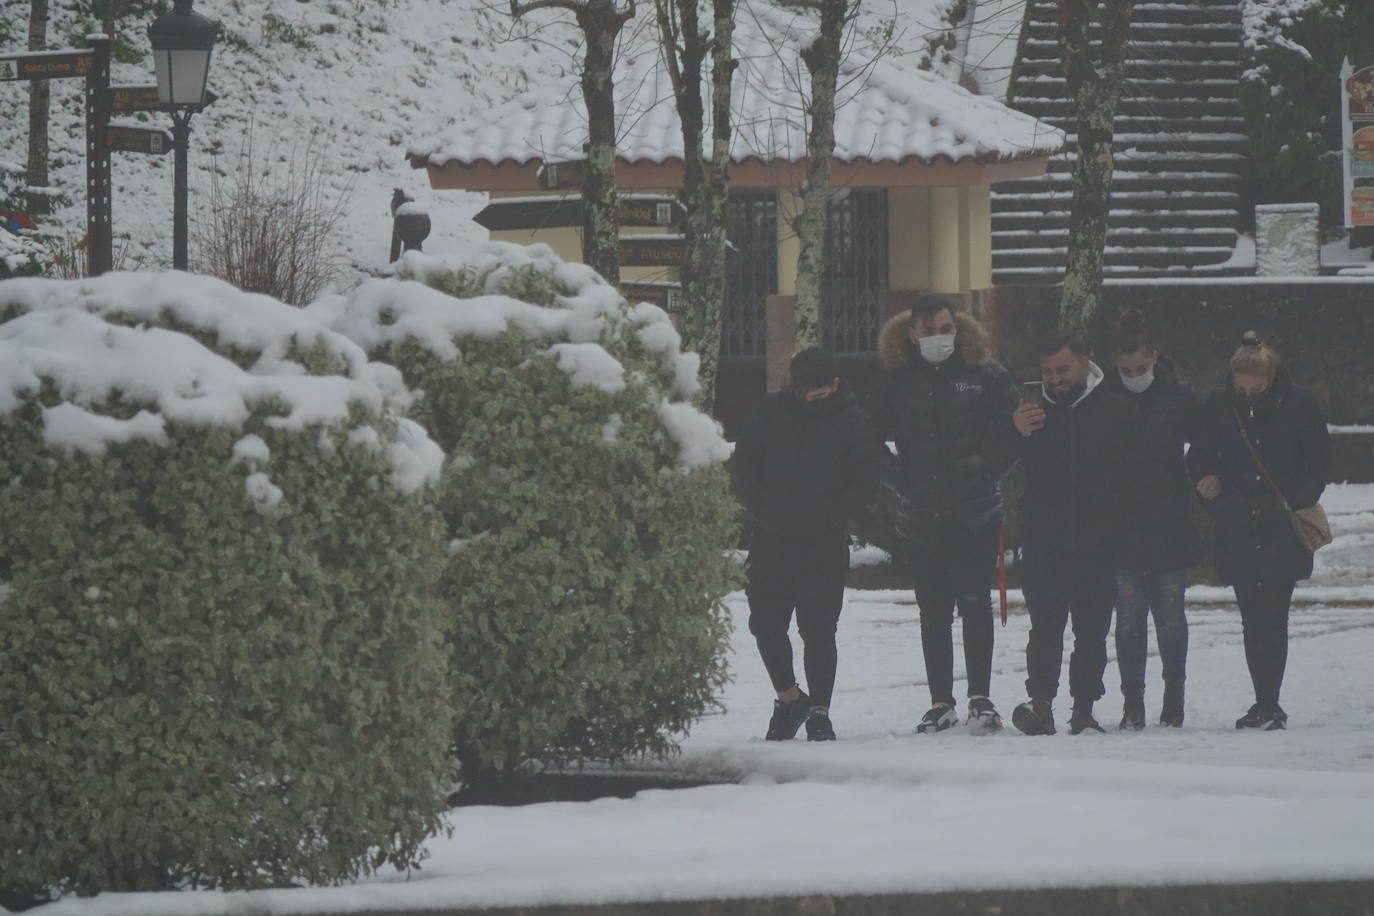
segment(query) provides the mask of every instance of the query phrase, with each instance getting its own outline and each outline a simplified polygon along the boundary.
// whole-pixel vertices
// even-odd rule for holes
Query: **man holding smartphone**
[[[1001,718],[989,697],[994,633],[991,595],[1003,509],[999,481],[1011,463],[989,463],[982,458],[986,440],[1016,407],[1015,387],[1007,371],[989,356],[988,335],[975,319],[959,311],[956,297],[928,295],[917,300],[908,314],[894,317],[883,329],[878,345],[882,365],[869,408],[880,436],[894,439],[898,455],[886,475],[899,495],[897,531],[910,545],[909,559],[920,615],[922,645],[932,705],[917,725],[918,733],[941,732],[958,723],[954,695],[952,627],[956,607],[963,622],[963,648],[968,681],[969,725],[988,732],[1001,728]]]
[[[1123,500],[1138,453],[1140,415],[1127,398],[1102,384],[1104,372],[1088,358],[1083,339],[1060,329],[1046,336],[1039,347],[1042,382],[1023,386],[1023,400],[996,435],[991,453],[1022,461],[1026,479],[1022,510],[1023,589],[1032,626],[1026,651],[1028,700],[1013,711],[1013,725],[1029,735],[1055,734],[1052,704],[1058,692],[1065,627],[1071,618],[1075,643],[1070,659],[1070,692],[1074,700],[1069,732],[1104,731],[1093,716],[1093,704],[1105,694],[1106,642],[1116,595],[1117,544],[1127,519]]]

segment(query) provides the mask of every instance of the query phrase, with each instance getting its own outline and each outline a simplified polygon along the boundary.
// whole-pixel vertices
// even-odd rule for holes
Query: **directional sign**
[[[474,221],[492,231],[572,227],[580,227],[584,221],[581,197],[549,197],[497,198],[474,217]],[[622,226],[675,226],[686,214],[685,208],[674,198],[662,195],[623,195],[618,198],[617,219]]]
[[[0,59],[0,80],[27,80],[87,76],[94,68],[94,56],[91,50],[63,50],[61,51],[37,52],[20,55],[8,55]]]
[[[622,282],[620,289],[630,302],[649,302],[671,313],[678,309],[682,286],[678,283]]]
[[[173,139],[167,132],[160,129],[139,127],[112,126],[106,131],[108,149],[159,155],[167,153],[172,149]]]
[[[109,96],[111,112],[118,113],[159,110],[160,104],[157,85],[116,85],[109,88]]]
[[[579,187],[585,182],[587,167],[587,162],[583,160],[551,163],[544,163],[540,168],[537,176],[540,186],[545,189],[566,189]]]
[[[646,235],[620,236],[620,261],[622,266],[667,267],[677,267],[682,264],[685,252],[685,236],[678,234],[667,234],[663,235]]]

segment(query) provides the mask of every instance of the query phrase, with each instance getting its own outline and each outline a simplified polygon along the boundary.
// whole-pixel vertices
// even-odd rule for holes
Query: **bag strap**
[[[1266,481],[1279,499],[1285,510],[1290,513],[1293,511],[1284,495],[1274,480],[1249,439],[1246,430],[1238,412],[1233,409],[1233,414],[1236,420],[1241,440],[1246,446],[1255,464]]]

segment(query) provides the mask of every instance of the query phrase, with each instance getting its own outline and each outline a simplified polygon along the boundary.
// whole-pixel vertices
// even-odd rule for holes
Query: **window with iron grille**
[[[727,237],[734,249],[727,253],[725,296],[722,335],[722,356],[759,356],[766,352],[765,299],[777,291],[777,249],[778,239],[776,194],[770,190],[742,190],[729,192]]]
[[[827,244],[821,295],[822,338],[826,347],[836,354],[872,353],[876,350],[878,334],[886,314],[887,268],[887,197],[885,189],[841,188],[835,191],[829,202]]]

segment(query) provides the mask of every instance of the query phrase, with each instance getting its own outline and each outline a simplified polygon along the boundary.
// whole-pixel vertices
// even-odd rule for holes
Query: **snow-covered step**
[[[1118,105],[1117,117],[1151,117],[1184,119],[1196,117],[1238,117],[1242,114],[1239,101],[1236,97],[1182,100],[1174,99],[1154,99],[1122,98]],[[1030,93],[1018,90],[1012,100],[1013,107],[1037,117],[1070,117],[1076,113],[1073,101],[1065,97],[1049,98],[1039,98]]]
[[[1206,162],[1224,161],[1228,157],[1243,160],[1248,159],[1248,137],[1242,133],[1177,133],[1163,132],[1143,133],[1122,131],[1119,125],[1115,129],[1113,139],[1119,162],[1129,160],[1167,155],[1170,160],[1177,160],[1181,155],[1191,161]],[[1077,151],[1077,134],[1069,133],[1067,137],[1065,150],[1070,154]]]
[[[1113,208],[1161,211],[1200,209],[1218,210],[1227,208],[1238,211],[1242,199],[1239,191],[1197,193],[1182,189],[1176,191],[1131,193],[1115,185],[1110,200]],[[1068,187],[1051,190],[1042,185],[1032,185],[1028,187],[1006,187],[1020,182],[1008,182],[994,186],[993,202],[994,220],[999,213],[1037,213],[1070,208],[1072,201],[1072,188]]]
[[[1131,20],[1132,26],[1144,23],[1184,24],[1241,21],[1240,4],[1232,0],[1227,3],[1210,4],[1197,2],[1183,3],[1136,3],[1132,9]],[[1056,0],[1036,0],[1032,9],[1032,16],[1039,18],[1055,15],[1056,9]]]
[[[1114,208],[1109,211],[1109,226],[1116,228],[1166,228],[1175,227],[1233,229],[1240,224],[1239,212],[1233,207],[1214,209],[1194,209],[1183,207],[1176,209],[1136,209]],[[1009,210],[992,213],[992,223],[994,233],[1003,231],[1067,229],[1070,217],[1071,198],[1062,209]],[[1057,205],[1059,201],[1055,196],[1042,200],[1042,204]]]
[[[1103,277],[1113,279],[1135,278],[1142,279],[1156,278],[1229,277],[1253,275],[1253,267],[1231,265],[1228,261],[1217,264],[1191,265],[1179,265],[1171,267],[1143,267],[1128,265],[1108,265],[1103,267]],[[1055,285],[1062,281],[1064,273],[1064,265],[1052,266],[1011,268],[992,268],[993,283],[1000,286],[1023,285]]]
[[[1184,24],[1148,22],[1132,23],[1131,30],[1137,38],[1157,42],[1170,41],[1193,42],[1215,42],[1229,40],[1240,42],[1243,30],[1238,16],[1235,21],[1214,21]],[[1057,23],[1032,21],[1025,26],[1025,33],[1028,38],[1043,39],[1056,39],[1058,34]],[[1089,30],[1090,37],[1096,37],[1101,31],[1095,23]]]
[[[1239,63],[1242,55],[1242,46],[1239,41],[1229,38],[1223,41],[1171,41],[1129,40],[1127,46],[1127,58],[1148,60],[1181,59],[1208,61],[1233,61]],[[1025,41],[1022,46],[1022,61],[1043,60],[1062,61],[1062,54],[1057,39],[1038,38]]]
[[[1115,154],[1115,175],[1175,172],[1181,169],[1194,173],[1204,172],[1239,175],[1246,167],[1248,159],[1245,155],[1236,153],[1206,152],[1170,153],[1166,151],[1156,151],[1118,150]],[[1072,153],[1057,154],[1049,159],[1047,173],[1073,172],[1077,156]]]
[[[1128,81],[1146,79],[1202,80],[1211,79],[1235,79],[1239,73],[1239,61],[1216,61],[1152,59],[1132,59],[1124,61],[1124,73]],[[1026,60],[1017,65],[1016,76],[1022,78],[1044,75],[1062,77],[1064,72],[1063,61],[1056,59]]]
[[[1210,229],[1189,227],[1156,228],[1150,227],[1120,227],[1109,223],[1107,246],[1123,249],[1157,249],[1178,247],[1197,248],[1233,248],[1237,238],[1237,231],[1233,228],[1214,228]],[[999,252],[1029,249],[1056,249],[1068,245],[1069,233],[1067,228],[1045,230],[1022,230],[994,231],[992,237],[994,250]]]
[[[1167,79],[1127,79],[1123,84],[1121,97],[1135,100],[1203,100],[1236,98],[1239,81],[1238,75],[1227,78],[1213,78],[1183,81]],[[1072,97],[1067,80],[1061,76],[1030,76],[1016,81],[1016,98],[1055,99]]]
[[[1160,246],[1154,247],[1118,246],[1108,244],[1103,253],[1104,264],[1161,268],[1223,263],[1231,259],[1234,246]],[[1064,246],[1055,247],[995,250],[992,256],[993,269],[1039,266],[1051,266],[1064,263],[1068,254]]]

